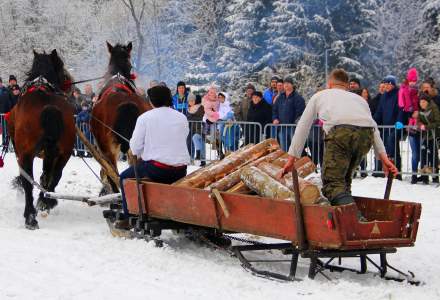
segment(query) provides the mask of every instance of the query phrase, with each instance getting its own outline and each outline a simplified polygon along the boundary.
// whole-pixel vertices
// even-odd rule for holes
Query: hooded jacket
[[[403,111],[399,108],[398,101],[398,97],[399,89],[395,87],[392,91],[386,92],[381,96],[378,107],[374,116],[375,121],[378,125],[389,126],[394,126],[396,122],[404,122],[403,117]]]
[[[433,139],[435,134],[435,138],[440,138],[440,112],[437,106],[431,101],[428,106],[426,110],[420,110],[419,113],[419,119],[420,123],[424,124],[428,133],[428,138],[429,140]]]

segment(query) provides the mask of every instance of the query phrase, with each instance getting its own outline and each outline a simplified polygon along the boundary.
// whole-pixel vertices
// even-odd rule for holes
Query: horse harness
[[[45,78],[43,76],[39,76],[33,80],[25,83],[21,90],[21,96],[37,91],[40,91],[45,93],[49,93],[49,92],[66,97],[67,97],[64,92],[52,84]]]
[[[104,87],[99,95],[98,99],[96,103],[100,102],[101,100],[109,95],[114,93],[118,93],[122,92],[131,95],[136,93],[136,87],[133,82],[125,77],[119,73],[117,73],[117,74],[108,79],[104,85]],[[114,80],[116,80],[116,82],[112,84],[110,83]]]

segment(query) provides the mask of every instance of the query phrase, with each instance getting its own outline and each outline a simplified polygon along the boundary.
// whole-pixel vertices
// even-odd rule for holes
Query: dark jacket
[[[435,104],[436,104],[439,109],[440,109],[440,95],[435,95],[437,96],[433,96],[432,99]]]
[[[378,93],[375,97],[370,99],[368,103],[372,116],[374,116],[377,110],[382,94]]]
[[[248,122],[255,122],[261,124],[262,128],[267,124],[272,122],[272,109],[271,105],[266,102],[265,100],[261,100],[257,105],[252,102],[249,108],[247,119]]]
[[[429,105],[426,110],[420,110],[419,115],[419,119],[420,123],[424,124],[428,133],[428,138],[429,140],[433,139],[435,134],[436,139],[440,137],[440,112],[437,106],[431,101]]]
[[[21,95],[15,95],[11,93],[9,96],[9,104],[8,111],[11,111],[17,103],[20,96]]]
[[[9,111],[9,102],[10,104],[9,97],[9,92],[7,88],[4,87],[0,88],[0,115]]]
[[[203,131],[203,122],[202,124],[203,117],[205,113],[204,111],[204,107],[202,105],[198,104],[199,106],[195,113],[191,113],[188,109],[187,116],[188,121],[193,121],[189,123],[190,135],[198,134],[202,135]]]
[[[380,99],[379,104],[376,111],[374,115],[375,122],[379,125],[390,126],[394,126],[397,122],[401,122],[405,124],[404,120],[403,111],[399,108],[398,101],[398,95],[399,89],[395,87],[391,92],[387,92],[382,95]]]
[[[280,124],[294,124],[301,116],[305,108],[305,102],[302,96],[295,91],[287,97],[285,92],[281,93],[278,97],[273,107],[272,114],[272,120],[278,119],[280,122]]]

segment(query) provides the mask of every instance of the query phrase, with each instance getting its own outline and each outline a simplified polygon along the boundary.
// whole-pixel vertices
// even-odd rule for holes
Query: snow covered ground
[[[112,237],[102,216],[102,208],[88,207],[84,204],[62,201],[47,219],[39,218],[40,229],[32,232],[25,229],[23,216],[24,198],[22,194],[11,188],[11,181],[18,173],[14,155],[8,154],[5,167],[0,172],[0,299],[125,299],[198,299],[325,299],[440,299],[440,265],[437,260],[440,247],[440,189],[430,186],[412,186],[406,182],[395,182],[392,193],[392,199],[410,200],[424,203],[416,248],[399,249],[398,254],[389,256],[390,263],[404,270],[411,270],[426,284],[417,287],[395,282],[384,281],[371,275],[358,275],[347,273],[330,275],[335,279],[330,282],[318,275],[315,281],[307,279],[306,261],[300,259],[298,276],[305,279],[301,282],[289,283],[277,282],[255,277],[242,269],[238,260],[222,252],[199,246],[181,237],[168,234],[164,236],[165,247],[156,249],[153,244],[138,240],[125,240]],[[72,158],[67,166],[57,191],[69,193],[97,195],[101,186],[79,158]],[[354,184],[354,194],[378,197],[383,197],[385,180],[368,178],[362,181],[356,180]],[[41,161],[36,159],[35,170],[38,179],[41,169]],[[98,167],[94,161],[88,160],[96,171]]]

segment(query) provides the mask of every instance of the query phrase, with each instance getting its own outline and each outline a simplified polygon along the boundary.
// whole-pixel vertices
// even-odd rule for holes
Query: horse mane
[[[108,68],[106,76],[110,77],[115,75],[119,73],[130,81],[130,75],[132,67],[130,60],[131,56],[131,42],[126,46],[119,43],[112,47],[108,42],[107,46],[110,53],[110,59]]]
[[[72,77],[65,68],[63,60],[59,56],[56,50],[53,50],[50,54],[46,54],[45,52],[41,54],[34,51],[34,57],[31,69],[26,74],[26,82],[32,81],[41,76],[45,78],[47,81],[58,89],[62,89],[62,87],[65,81],[72,81]]]

